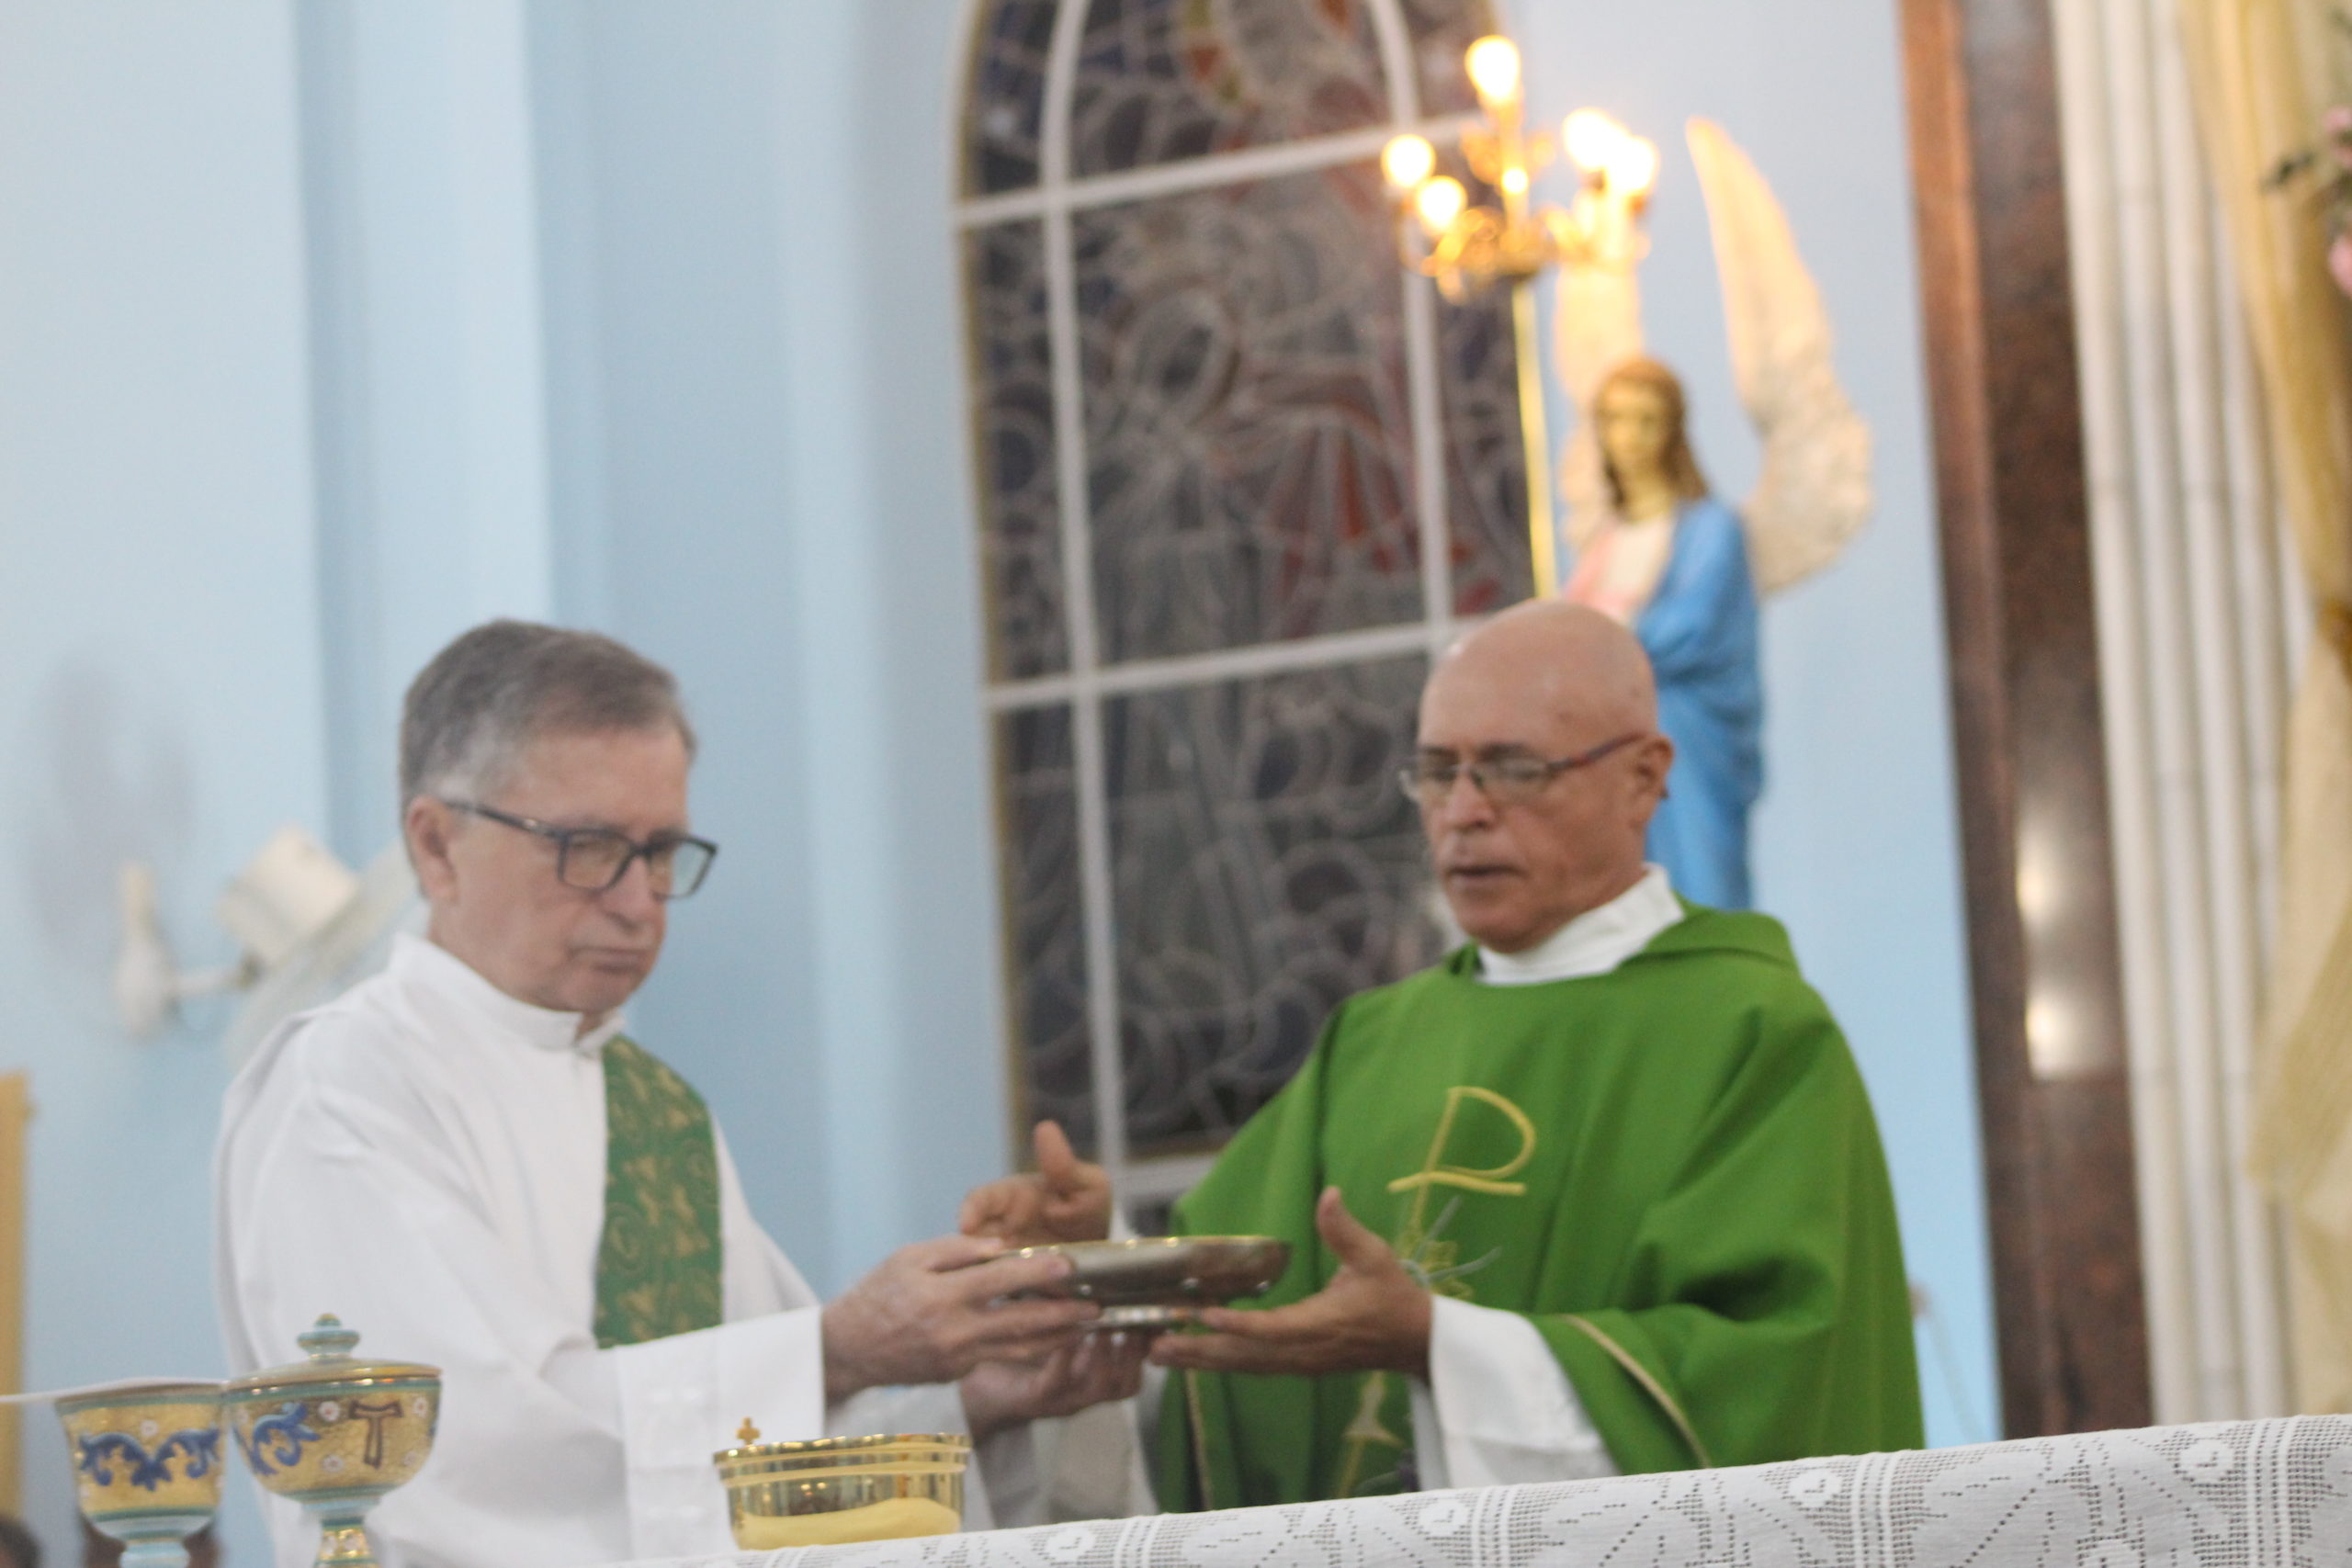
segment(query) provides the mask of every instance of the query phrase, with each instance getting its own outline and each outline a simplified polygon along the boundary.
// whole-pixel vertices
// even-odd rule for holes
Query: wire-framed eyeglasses
[[[636,859],[645,860],[653,897],[665,900],[688,897],[702,886],[718,850],[710,840],[685,835],[664,835],[641,843],[615,829],[600,828],[565,828],[467,801],[443,798],[445,807],[544,839],[557,846],[556,874],[563,885],[582,891],[603,892],[617,885]]]
[[[1402,791],[1423,809],[1435,809],[1451,795],[1458,780],[1466,775],[1474,787],[1497,806],[1522,805],[1533,799],[1557,775],[1596,763],[1622,749],[1647,737],[1647,731],[1628,733],[1566,758],[1548,759],[1525,752],[1505,752],[1467,761],[1446,752],[1427,752],[1396,774]]]

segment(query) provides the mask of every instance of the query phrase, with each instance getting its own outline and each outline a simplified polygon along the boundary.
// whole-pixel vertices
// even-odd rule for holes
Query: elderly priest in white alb
[[[329,1310],[366,1335],[359,1353],[441,1365],[446,1390],[437,1447],[423,1472],[377,1508],[370,1532],[395,1568],[527,1568],[725,1551],[731,1546],[710,1456],[749,1414],[772,1439],[871,1430],[967,1430],[978,1448],[970,1523],[1013,1523],[1128,1511],[1136,1471],[1118,1404],[1139,1381],[1140,1346],[1080,1331],[1097,1309],[1084,1303],[1005,1299],[1066,1272],[1060,1260],[997,1258],[1001,1244],[953,1235],[903,1248],[831,1304],[822,1304],[749,1212],[725,1145],[695,1091],[628,1036],[618,1010],[655,966],[669,902],[695,889],[716,852],[690,832],[686,787],[694,740],[670,674],[606,637],[501,621],[469,631],[435,659],[409,691],[400,749],[404,833],[431,913],[427,940],[401,942],[386,972],[286,1026],[263,1046],[229,1091],[217,1167],[217,1277],[230,1359],[239,1373],[290,1359],[296,1335]],[[288,1506],[271,1500],[279,1562],[308,1563],[317,1538]]]

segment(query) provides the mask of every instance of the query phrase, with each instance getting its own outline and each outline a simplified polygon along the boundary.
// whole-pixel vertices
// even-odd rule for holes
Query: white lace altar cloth
[[[1352,1501],[1135,1518],[876,1543],[667,1561],[658,1568],[2352,1568],[2352,1416],[2317,1416],[2066,1436],[1976,1447],[1591,1481],[1418,1494]]]

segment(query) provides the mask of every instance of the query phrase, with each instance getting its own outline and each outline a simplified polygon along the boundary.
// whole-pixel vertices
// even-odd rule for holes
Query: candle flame
[[[1628,132],[1608,115],[1596,108],[1582,108],[1568,116],[1563,125],[1563,142],[1571,160],[1587,174],[1598,174],[1607,169],[1622,144],[1631,139]]]
[[[1422,185],[1416,197],[1416,206],[1420,221],[1432,235],[1443,232],[1465,209],[1467,202],[1466,191],[1460,182],[1449,176],[1438,176]]]
[[[1474,42],[1465,54],[1465,66],[1483,103],[1491,107],[1516,101],[1521,85],[1521,59],[1517,48],[1505,37],[1491,34]]]
[[[1436,152],[1428,141],[1417,135],[1406,134],[1391,139],[1381,154],[1384,175],[1392,187],[1401,192],[1418,189],[1435,172]]]

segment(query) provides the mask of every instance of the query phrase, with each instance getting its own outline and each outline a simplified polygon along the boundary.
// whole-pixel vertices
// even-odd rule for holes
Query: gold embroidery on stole
[[[1414,1201],[1391,1246],[1397,1257],[1432,1290],[1469,1300],[1473,1292],[1452,1277],[1481,1265],[1460,1266],[1458,1243],[1440,1238],[1451,1204],[1431,1227],[1427,1212],[1430,1191],[1442,1187],[1487,1196],[1516,1198],[1526,1195],[1526,1184],[1512,1179],[1532,1161],[1539,1143],[1537,1128],[1524,1111],[1500,1094],[1479,1086],[1461,1085],[1449,1089],[1430,1148],[1419,1171],[1387,1183],[1391,1194],[1414,1193]],[[1364,1373],[1357,1415],[1345,1431],[1344,1459],[1335,1491],[1340,1498],[1356,1495],[1370,1448],[1376,1445],[1402,1450],[1406,1441],[1386,1427],[1380,1416],[1389,1388],[1386,1373]],[[1480,1168],[1448,1163],[1445,1156],[1465,1104],[1483,1104],[1502,1114],[1519,1136],[1519,1146],[1510,1158],[1497,1166]]]
[[[1393,1194],[1414,1191],[1415,1201],[1395,1243],[1399,1257],[1414,1261],[1428,1244],[1427,1207],[1430,1191],[1441,1186],[1489,1196],[1523,1197],[1526,1184],[1509,1179],[1525,1168],[1534,1156],[1538,1143],[1537,1128],[1524,1111],[1501,1095],[1478,1086],[1457,1086],[1449,1089],[1432,1142],[1420,1171],[1391,1181],[1386,1190]],[[1444,1156],[1464,1102],[1482,1103],[1504,1114],[1521,1138],[1515,1156],[1499,1166],[1482,1168],[1446,1164]]]

